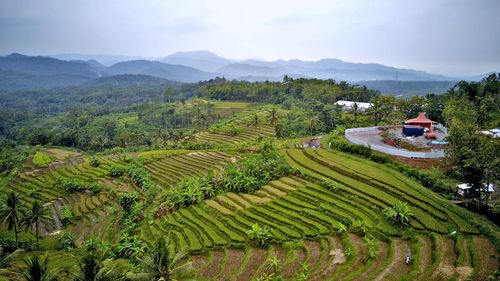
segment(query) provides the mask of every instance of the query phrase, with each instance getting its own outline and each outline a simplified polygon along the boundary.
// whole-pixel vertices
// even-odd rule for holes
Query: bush
[[[263,247],[269,242],[271,241],[273,236],[272,237],[271,231],[269,227],[265,226],[262,227],[257,224],[253,224],[251,229],[247,231],[247,235],[248,235],[250,240],[256,243],[258,246]]]
[[[112,177],[119,177],[125,174],[126,170],[125,168],[118,166],[111,166],[108,172],[108,175]]]
[[[90,160],[90,165],[93,167],[98,167],[100,164],[100,160],[96,157],[91,157]]]
[[[324,178],[321,184],[321,185],[326,188],[332,191],[338,191],[336,190],[340,189],[340,184],[337,182],[328,178]]]
[[[32,160],[33,164],[38,167],[48,167],[48,165],[54,161],[54,158],[51,157],[41,151],[37,151],[34,156]]]
[[[65,226],[69,225],[74,218],[74,214],[70,206],[66,205],[64,205],[62,209],[62,217],[61,221],[64,226]]]
[[[69,231],[63,231],[60,237],[59,238],[59,242],[61,249],[68,251],[75,249],[75,235],[73,232]]]
[[[67,178],[63,179],[58,179],[55,184],[56,185],[63,188],[66,192],[71,193],[80,192],[88,190],[94,193],[94,194],[100,192],[101,188],[98,182],[94,181],[92,182],[88,182],[75,178]]]
[[[172,209],[176,209],[198,203],[215,195],[215,191],[213,183],[214,180],[211,174],[204,177],[194,177],[184,178],[177,184],[166,193],[166,200],[168,208]]]
[[[138,201],[138,194],[135,192],[131,192],[133,193],[124,193],[119,196],[119,202],[121,206],[126,213],[130,213],[132,210],[133,205]]]

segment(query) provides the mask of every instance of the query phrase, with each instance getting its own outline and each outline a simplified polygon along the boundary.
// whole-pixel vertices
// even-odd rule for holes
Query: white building
[[[494,128],[496,129],[492,129],[487,131],[482,131],[480,132],[486,135],[490,136],[494,138],[500,137],[500,128]]]
[[[468,184],[464,183],[456,185],[458,188],[457,193],[462,196],[467,197],[469,194],[469,190],[473,187]],[[487,187],[486,184],[485,184],[483,188],[483,192],[491,193],[494,192],[494,186],[493,184],[489,184]]]
[[[364,111],[373,106],[373,104],[371,103],[362,102],[346,101],[338,101],[334,104],[340,105],[347,110],[352,110],[355,103],[357,104],[359,112],[360,111]]]

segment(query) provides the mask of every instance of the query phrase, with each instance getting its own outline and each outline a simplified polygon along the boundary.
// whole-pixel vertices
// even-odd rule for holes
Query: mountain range
[[[196,51],[192,52],[178,52],[162,58],[149,58],[101,55],[62,54],[52,56],[30,56],[14,53],[0,58],[0,89],[16,90],[27,89],[61,87],[82,84],[97,78],[118,75],[146,75],[163,79],[187,83],[200,81],[223,76],[229,79],[256,81],[281,81],[284,75],[296,78],[308,78],[331,79],[350,82],[387,80],[410,81],[459,81],[459,78],[448,77],[410,69],[403,69],[372,63],[355,63],[347,62],[337,59],[324,59],[316,61],[305,61],[296,59],[268,61],[252,59],[236,61],[221,57],[208,51]],[[469,80],[476,80],[482,76],[477,76]]]

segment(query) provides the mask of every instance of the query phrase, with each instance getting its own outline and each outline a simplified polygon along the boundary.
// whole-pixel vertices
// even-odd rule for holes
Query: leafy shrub
[[[121,206],[126,213],[130,213],[132,210],[133,205],[138,201],[138,195],[136,192],[133,192],[129,193],[124,193],[119,196],[119,202]]]
[[[271,231],[269,227],[265,226],[262,227],[257,224],[253,224],[251,229],[247,231],[247,235],[248,235],[250,240],[256,243],[258,246],[263,247],[269,242],[271,241],[272,237]]]
[[[340,184],[337,182],[328,178],[324,178],[321,184],[321,185],[326,188],[332,191],[338,191],[336,190],[340,189]]]
[[[65,226],[69,225],[74,218],[75,217],[73,212],[70,206],[66,205],[64,205],[62,209],[62,217],[61,221],[64,226]]]
[[[386,208],[384,211],[386,218],[388,221],[402,227],[408,224],[411,216],[413,216],[413,215],[408,204],[404,202],[398,201],[394,206],[390,208]]]
[[[192,177],[184,178],[177,184],[174,187],[167,191],[166,198],[167,206],[172,209],[176,209],[199,203],[205,199],[209,198],[215,195],[215,191],[213,183],[214,180],[212,174],[207,175],[209,176],[203,177]]]
[[[126,170],[125,168],[118,166],[111,166],[108,172],[108,175],[112,177],[119,177],[125,174]]]
[[[38,167],[46,167],[55,160],[54,159],[54,158],[49,156],[41,151],[37,151],[34,156],[32,160],[33,164]]]
[[[93,167],[98,167],[100,164],[100,160],[96,157],[91,157],[90,160],[90,165]]]
[[[63,231],[60,237],[59,238],[59,242],[61,249],[68,251],[75,249],[75,235],[73,232],[69,231]]]
[[[94,192],[92,193],[96,193],[100,192],[101,188],[98,182],[94,181],[90,182],[85,181],[75,178],[66,178],[64,179],[58,179],[55,184],[56,185],[63,188],[65,190],[70,193],[80,192],[88,190]]]

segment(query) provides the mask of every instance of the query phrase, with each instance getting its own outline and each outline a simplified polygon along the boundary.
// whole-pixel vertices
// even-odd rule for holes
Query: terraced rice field
[[[230,161],[234,161],[239,158],[230,154],[222,152],[193,152],[169,157],[160,158],[148,162],[145,166],[150,173],[152,178],[156,183],[165,188],[170,186],[178,182],[185,177],[200,176],[205,175],[212,170],[222,170],[225,164]]]
[[[228,124],[231,124],[241,132],[233,136],[221,133],[202,132],[195,135],[196,140],[203,143],[211,143],[221,145],[228,145],[257,140],[258,138],[274,136],[275,134],[275,129],[267,123],[267,116],[265,112],[259,112],[255,110],[247,110],[232,118]],[[252,117],[256,113],[259,117],[259,124],[252,124]]]
[[[278,273],[287,279],[324,280],[483,280],[500,266],[495,257],[498,253],[493,243],[479,232],[478,224],[489,227],[492,236],[500,237],[497,229],[471,213],[454,205],[410,179],[384,166],[336,151],[305,149],[288,149],[281,151],[291,165],[301,172],[300,176],[288,176],[270,182],[252,194],[226,192],[215,196],[200,204],[180,209],[160,218],[144,220],[135,231],[146,245],[151,245],[156,237],[169,236],[171,252],[188,252],[199,280],[254,280],[263,274]],[[114,194],[108,188],[96,194],[89,192],[67,194],[53,186],[58,178],[72,178],[97,180],[119,191],[142,191],[136,186],[128,186],[127,179],[111,179],[106,175],[111,165],[124,166],[124,162],[104,156],[99,167],[93,167],[86,161],[47,170],[39,175],[22,175],[9,184],[9,189],[15,189],[31,202],[34,193],[38,193],[52,217],[52,223],[42,225],[42,234],[46,234],[62,229],[61,212],[64,206],[70,206],[76,218],[68,228],[74,232],[78,244],[91,236],[111,242],[118,242],[120,229],[120,219],[123,213]],[[154,182],[163,188],[169,188],[184,177],[205,175],[212,170],[222,170],[227,162],[236,161],[241,157],[225,152],[184,152],[146,159],[145,166]],[[408,228],[404,231],[386,221],[383,209],[393,206],[397,201],[407,202],[413,214]],[[256,223],[270,228],[273,237],[270,247],[260,248],[250,241],[247,231]],[[326,178],[340,183],[336,190],[329,189],[322,184]],[[273,257],[280,261],[276,269],[269,268],[267,261]],[[373,246],[368,246],[367,237],[373,237]],[[340,231],[343,225],[348,227],[347,232]],[[375,257],[368,256],[371,250],[375,252]]]
[[[59,179],[75,178],[82,180],[96,180],[106,176],[111,166],[124,166],[124,162],[108,157],[102,157],[98,167],[92,167],[88,160],[78,159],[73,162],[69,162],[62,166],[58,167],[52,166],[37,174],[22,174],[7,185],[7,191],[14,190],[21,196],[28,207],[35,200],[40,200],[44,205],[51,219],[41,225],[41,233],[45,235],[55,232],[63,228],[62,221],[62,212],[63,206],[70,206],[75,217],[75,224],[69,228],[79,234],[78,241],[82,241],[84,237],[94,236],[106,238],[105,233],[110,233],[117,230],[117,223],[113,220],[119,221],[119,217],[109,216],[105,211],[113,201],[110,195],[103,191],[98,194],[85,193],[81,193],[68,194],[54,183]]]
[[[408,178],[383,166],[338,152],[323,150],[306,150],[291,149],[283,151],[291,164],[303,173],[302,177],[292,176],[273,181],[253,194],[241,194],[229,193],[221,194],[198,205],[179,210],[140,228],[141,236],[146,241],[152,241],[155,236],[169,235],[171,239],[171,251],[192,252],[198,277],[213,280],[250,280],[266,272],[266,259],[273,255],[279,257],[281,264],[280,274],[288,278],[307,273],[308,280],[399,280],[402,276],[410,280],[480,280],[487,276],[485,268],[493,268],[499,262],[485,255],[477,255],[477,242],[487,243],[493,256],[497,253],[492,243],[478,235],[476,216],[454,205]],[[410,227],[414,232],[410,239],[401,237],[400,229],[386,222],[383,210],[399,200],[408,202],[414,215],[410,221]],[[243,250],[235,250],[251,243],[246,232],[255,223],[270,227],[274,244],[268,249],[250,247]],[[377,257],[373,259],[368,258],[368,247],[362,238],[363,234],[354,228],[350,229],[349,234],[336,234],[341,224],[349,226],[361,220],[368,231],[375,239]],[[320,184],[326,177],[340,183],[340,188],[332,192]],[[302,246],[290,249],[284,246],[288,241],[304,241]],[[411,256],[411,264],[406,264],[406,256]],[[347,248],[353,253],[350,257],[345,254]],[[238,266],[227,260],[238,261]],[[456,236],[449,236],[451,232],[456,232]],[[304,262],[308,270],[304,272]]]

